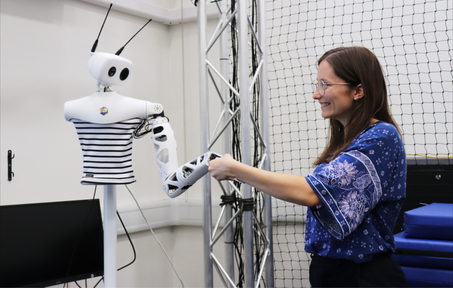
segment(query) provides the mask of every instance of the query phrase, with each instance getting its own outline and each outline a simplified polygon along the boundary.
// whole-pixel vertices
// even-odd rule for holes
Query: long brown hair
[[[353,88],[362,83],[364,95],[361,99],[353,102],[351,116],[347,125],[347,130],[338,120],[330,119],[330,124],[329,139],[326,148],[314,163],[314,165],[318,165],[322,163],[327,163],[334,159],[339,153],[347,148],[351,143],[364,129],[370,125],[372,118],[392,124],[400,131],[395,121],[391,115],[388,103],[388,97],[384,75],[379,61],[371,51],[364,47],[340,47],[327,51],[317,62],[318,66],[324,60],[328,62],[333,69],[335,74],[345,82],[352,84],[349,86]]]

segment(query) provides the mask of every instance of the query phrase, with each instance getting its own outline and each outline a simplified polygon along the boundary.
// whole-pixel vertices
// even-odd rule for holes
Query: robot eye
[[[121,71],[120,76],[120,80],[124,81],[126,78],[127,80],[127,78],[129,74],[129,69],[127,68],[125,68]]]
[[[115,68],[114,66],[110,68],[108,72],[108,74],[111,78],[112,77],[115,75],[116,71],[116,66]]]

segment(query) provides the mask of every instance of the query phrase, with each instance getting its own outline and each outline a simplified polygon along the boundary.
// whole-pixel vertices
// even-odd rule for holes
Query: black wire
[[[126,228],[118,211],[116,211],[118,217],[124,230],[129,241],[131,245],[133,252],[134,256],[132,261],[128,264],[127,264],[116,270],[119,271],[129,266],[135,262],[136,258],[136,252],[135,247]],[[97,282],[93,288],[95,288],[104,278],[104,276],[102,276],[100,280]],[[95,198],[97,185],[96,184],[95,189],[93,199]]]
[[[235,256],[237,265],[238,267],[238,280],[237,287],[242,288],[245,281],[244,266],[244,261],[242,257],[243,253],[243,242],[244,238],[243,237],[242,218],[242,214],[239,214],[237,218],[236,225],[236,227],[233,240],[234,241],[234,245],[236,252]]]
[[[259,142],[261,138],[259,135],[260,100],[260,83],[258,78],[253,87],[252,111],[251,114],[254,122],[257,127],[254,131],[254,137],[253,166],[257,167],[263,154],[264,146]],[[245,282],[244,265],[243,255],[244,249],[244,238],[242,220],[244,215],[240,214],[235,220],[235,229],[233,237],[236,264],[238,269],[238,280],[237,287],[243,287]],[[230,84],[236,91],[240,91],[241,87],[239,87],[238,55],[239,47],[237,31],[237,23],[236,18],[232,18],[230,25],[231,51],[231,62],[232,68]],[[242,161],[241,141],[240,137],[241,133],[240,110],[231,122],[231,153],[233,158],[240,162]],[[264,200],[256,201],[256,199],[261,199],[260,194],[264,193],[254,189],[253,196],[253,212],[257,221],[253,224],[256,231],[263,226]],[[256,266],[259,267],[264,254],[263,241],[258,233],[254,233],[254,255]],[[251,46],[252,55],[251,68],[253,75],[257,72],[259,62],[259,58],[257,52],[257,43],[254,35],[251,35]],[[240,98],[230,90],[229,93],[229,107],[231,111],[237,111],[240,107]],[[257,1],[253,0],[252,5],[252,17],[251,21],[256,32],[257,22]],[[236,8],[237,0],[231,0],[229,11],[233,14]],[[236,213],[242,199],[238,196],[235,203],[232,206]],[[235,186],[240,189],[242,183],[234,182]],[[258,273],[259,269],[254,269]],[[247,86],[242,89],[248,89]]]
[[[258,167],[263,156],[264,152],[264,147],[260,141],[261,139],[259,135],[260,121],[260,80],[258,77],[253,86],[252,113],[252,117],[257,127],[254,129],[253,164],[254,167]],[[255,230],[260,231],[264,226],[264,198],[262,196],[263,192],[253,187],[254,202],[253,205],[254,209],[253,211],[256,220],[253,224]],[[254,233],[254,247],[255,263],[256,267],[261,267],[261,265],[265,250],[263,238],[267,236],[260,233]],[[250,37],[252,58],[251,65],[253,75],[255,75],[259,66],[258,45],[255,36],[251,32]],[[257,1],[253,0],[251,4],[251,22],[256,36],[257,34],[258,23],[257,10]],[[257,277],[260,269],[255,269],[255,277]],[[261,279],[255,279],[258,281]]]
[[[238,271],[238,280],[237,287],[242,288],[245,281],[243,251],[243,241],[244,239],[242,221],[242,214],[239,214],[235,221],[235,230],[233,236],[233,240],[235,252],[235,258]],[[237,25],[236,18],[233,18],[230,25],[231,48],[232,66],[232,73],[230,81],[231,86],[238,91],[240,90],[238,79],[238,50]],[[240,111],[231,123],[232,131],[231,137],[231,153],[233,158],[241,162],[241,160],[240,123]],[[240,98],[230,90],[229,96],[230,100],[230,107],[231,111],[237,111],[240,107]],[[236,8],[236,0],[231,0],[230,9],[232,14]],[[239,190],[242,185],[238,182],[233,182]],[[237,201],[233,207],[236,213],[238,209],[238,202]],[[238,201],[241,200],[238,196]]]
[[[136,260],[136,252],[135,247],[126,228],[120,215],[118,211],[116,211],[118,217],[124,230],[129,241],[131,245],[133,252],[133,260],[129,263],[116,270],[119,271],[133,264]],[[104,278],[104,276],[102,276],[100,280],[97,282],[93,288],[95,288]]]
[[[119,271],[129,266],[135,262],[136,258],[136,251],[132,241],[128,232],[125,225],[124,224],[121,217],[120,216],[119,212],[117,210],[117,215],[125,232],[128,239],[131,245],[133,251],[134,257],[132,261],[128,264],[118,269],[118,271]]]

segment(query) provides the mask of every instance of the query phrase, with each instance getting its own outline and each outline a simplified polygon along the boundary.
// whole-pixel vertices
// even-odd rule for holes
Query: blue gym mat
[[[406,238],[432,239],[449,240],[453,240],[453,204],[449,203],[433,203],[428,205],[404,212],[404,233]]]

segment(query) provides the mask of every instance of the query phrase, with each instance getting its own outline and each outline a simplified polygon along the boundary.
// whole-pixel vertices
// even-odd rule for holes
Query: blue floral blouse
[[[366,129],[352,142],[350,146],[329,163],[320,165],[305,178],[323,203],[307,210],[305,251],[324,257],[348,259],[358,263],[369,261],[374,254],[389,251],[394,252],[395,242],[392,232],[405,196],[406,184],[406,160],[404,144],[396,128],[392,125],[385,122],[379,121]]]

